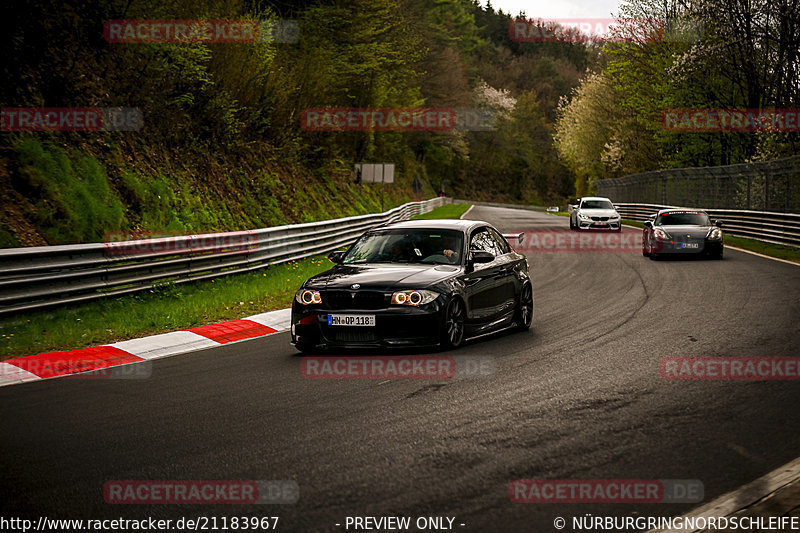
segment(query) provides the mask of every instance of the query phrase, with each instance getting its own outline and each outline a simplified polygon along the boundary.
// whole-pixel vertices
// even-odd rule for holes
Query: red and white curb
[[[148,361],[282,332],[290,328],[290,309],[282,309],[235,320],[105,345],[68,351],[47,353],[10,359],[0,362],[0,386],[10,385],[98,370],[123,365]]]

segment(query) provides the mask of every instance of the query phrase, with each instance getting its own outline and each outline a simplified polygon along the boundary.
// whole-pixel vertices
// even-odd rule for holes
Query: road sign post
[[[394,182],[394,177],[395,163],[355,163],[355,171],[357,178],[362,183],[381,183],[381,211],[385,210],[384,202],[385,184]]]

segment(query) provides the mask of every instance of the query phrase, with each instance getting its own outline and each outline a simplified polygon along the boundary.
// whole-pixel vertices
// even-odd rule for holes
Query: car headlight
[[[581,220],[585,220],[587,221],[591,220],[591,217],[582,213],[578,213],[580,214],[578,215]]]
[[[655,238],[661,240],[665,240],[669,238],[667,234],[664,230],[658,228],[654,229],[653,234]]]
[[[428,290],[406,290],[402,291],[394,292],[391,299],[391,303],[397,305],[408,305],[417,306],[429,303],[435,300],[439,295],[438,293]]]
[[[712,228],[709,233],[708,235],[708,239],[714,240],[718,240],[722,238],[722,232],[720,228]]]
[[[615,220],[620,218],[620,215],[618,214],[614,214],[609,217],[610,220]]]
[[[321,295],[319,291],[304,289],[300,289],[296,294],[295,300],[299,303],[303,305],[321,304],[322,300]]]

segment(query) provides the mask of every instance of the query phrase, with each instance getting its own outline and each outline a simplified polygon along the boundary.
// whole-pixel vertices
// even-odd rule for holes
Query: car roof
[[[581,197],[580,199],[581,201],[586,200],[605,200],[610,201],[610,199],[605,197],[593,196],[589,196],[585,197]]]
[[[467,232],[476,227],[483,226],[492,226],[488,223],[483,221],[473,220],[449,219],[423,219],[421,220],[415,220],[401,221],[387,224],[374,229],[396,228],[403,229],[444,229],[459,230]]]
[[[668,208],[662,209],[657,212],[657,216],[663,213],[676,211],[681,212],[686,211],[684,212],[701,213],[708,215],[706,211],[702,209],[689,208],[679,207]]]

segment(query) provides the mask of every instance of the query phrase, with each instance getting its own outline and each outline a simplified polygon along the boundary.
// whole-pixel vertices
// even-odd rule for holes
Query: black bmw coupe
[[[292,343],[302,352],[309,353],[322,347],[355,348],[438,346],[448,349],[460,346],[465,340],[508,328],[529,329],[533,314],[533,294],[526,257],[514,251],[504,236],[486,222],[467,220],[420,220],[394,223],[367,231],[346,251],[332,252],[328,257],[336,266],[307,280],[296,294],[292,307],[291,328]]]

